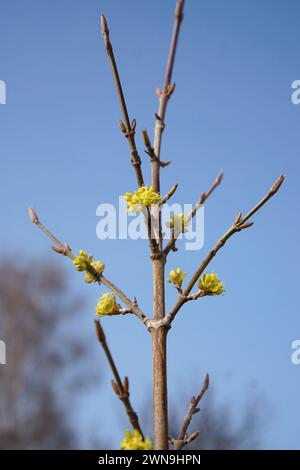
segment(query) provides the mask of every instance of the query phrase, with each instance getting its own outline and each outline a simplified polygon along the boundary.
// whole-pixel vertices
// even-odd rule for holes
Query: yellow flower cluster
[[[178,235],[178,234],[187,232],[188,231],[188,227],[190,223],[190,218],[186,216],[185,216],[183,212],[182,212],[177,215],[171,216],[169,222],[166,223],[166,226],[171,229],[174,229],[174,233]]]
[[[116,301],[115,295],[112,293],[104,293],[100,298],[96,306],[96,315],[100,317],[108,315],[109,316],[120,313],[120,306]]]
[[[128,210],[134,212],[142,209],[138,206],[144,206],[148,207],[152,205],[152,204],[156,204],[160,202],[160,197],[159,193],[154,192],[152,185],[148,188],[145,186],[141,186],[137,191],[133,193],[128,193],[130,192],[125,193],[125,198],[127,202],[127,206]]]
[[[104,271],[105,267],[104,263],[101,261],[95,261],[94,263],[93,259],[94,259],[92,255],[88,255],[85,251],[81,250],[80,249],[79,256],[74,257],[73,263],[77,270],[80,271],[86,271],[88,267],[88,265],[90,265],[96,270],[98,274],[102,273]],[[96,279],[94,275],[89,272],[86,272],[85,278],[85,282],[87,283],[91,283],[96,281]]]
[[[134,429],[132,433],[131,434],[130,430],[126,429],[125,433],[125,437],[121,442],[121,449],[124,450],[152,450],[153,448],[150,440],[148,436],[143,440],[141,435],[137,429]]]
[[[101,261],[96,261],[91,263],[91,266],[96,270],[98,274],[102,273],[104,271],[105,267],[104,263]],[[88,283],[92,283],[96,281],[96,279],[93,274],[92,274],[89,272],[87,272],[85,276],[85,282]]]
[[[172,270],[171,270],[169,274],[171,278],[167,279],[167,282],[174,284],[176,288],[181,289],[182,283],[186,276],[186,272],[182,272],[181,268],[178,267],[176,271]]]
[[[203,274],[202,279],[198,281],[198,286],[201,291],[202,291],[207,295],[220,295],[224,293],[224,289],[223,284],[219,279],[217,275],[209,273],[210,274]]]
[[[79,252],[79,256],[76,256],[73,261],[74,266],[75,266],[78,271],[85,271],[87,267],[87,265],[92,263],[93,261],[93,257],[92,255],[88,255],[85,251],[81,250]]]

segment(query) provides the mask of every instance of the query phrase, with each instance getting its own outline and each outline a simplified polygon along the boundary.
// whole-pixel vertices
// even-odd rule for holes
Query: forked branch
[[[125,313],[129,313],[131,312],[139,318],[143,323],[147,323],[148,318],[142,311],[139,307],[135,298],[131,299],[117,286],[111,281],[102,274],[100,274],[95,270],[91,264],[87,264],[87,271],[91,274],[96,278],[98,283],[104,285],[112,291],[117,297],[121,299],[124,304],[128,307],[128,311]],[[58,238],[41,223],[34,209],[32,207],[28,210],[31,221],[55,244],[52,248],[55,252],[63,255],[68,257],[74,261],[75,256],[71,249],[69,245],[58,240]]]
[[[176,450],[180,450],[187,444],[193,440],[198,436],[199,432],[194,432],[188,437],[187,431],[191,421],[194,414],[198,413],[200,410],[198,407],[199,403],[208,389],[209,385],[209,376],[210,375],[206,374],[204,381],[199,393],[196,397],[194,396],[191,398],[189,406],[188,411],[185,417],[181,430],[177,439],[173,441]]]
[[[174,319],[180,309],[186,301],[186,298],[190,293],[196,283],[206,268],[218,252],[225,244],[228,239],[234,234],[248,228],[253,225],[253,222],[247,222],[251,216],[255,214],[268,200],[276,194],[283,182],[285,177],[282,174],[275,182],[267,194],[243,217],[241,211],[237,216],[233,223],[230,227],[217,242],[191,278],[186,287],[173,308],[170,313],[166,316],[165,320],[166,324],[170,324]]]
[[[223,171],[221,171],[210,188],[207,191],[202,193],[199,198],[197,202],[190,213],[187,217],[187,220],[191,221],[190,220],[195,217],[196,213],[200,206],[204,204],[207,199],[221,183],[224,175]],[[167,256],[171,250],[176,252],[175,247],[176,241],[180,234],[180,231],[176,236],[173,232],[170,240],[164,249],[164,256]]]

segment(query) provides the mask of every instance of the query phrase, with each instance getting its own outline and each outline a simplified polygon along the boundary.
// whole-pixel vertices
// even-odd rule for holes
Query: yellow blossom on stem
[[[105,267],[104,263],[101,261],[96,261],[89,264],[96,270],[98,274],[100,274],[104,271]],[[88,272],[86,272],[85,277],[85,282],[87,283],[91,283],[96,282],[96,278],[92,273]]]
[[[171,270],[169,274],[171,278],[167,279],[167,282],[174,284],[176,288],[181,289],[183,281],[184,280],[186,276],[186,272],[182,272],[181,268],[178,267],[176,271],[172,270]]]
[[[112,293],[104,293],[100,298],[96,306],[96,315],[100,317],[108,315],[109,316],[120,313],[120,306],[116,301],[115,295]]]
[[[76,256],[73,261],[74,266],[75,266],[78,271],[85,271],[87,267],[87,265],[92,263],[93,261],[93,257],[92,255],[88,255],[85,251],[81,250],[79,252],[79,256]]]
[[[220,295],[224,293],[224,290],[223,283],[221,282],[216,274],[209,273],[207,274],[203,274],[202,279],[198,281],[198,286],[201,291],[202,291],[207,295]]]
[[[160,202],[160,197],[159,193],[154,192],[153,187],[141,186],[137,191],[133,193],[128,193],[130,192],[125,193],[125,197],[127,204],[127,209],[132,212],[143,209],[138,206],[144,206],[148,207],[152,205]]]
[[[166,221],[166,226],[171,229],[174,229],[174,233],[178,235],[178,234],[187,232],[188,231],[188,227],[190,223],[190,218],[186,216],[183,212],[182,212],[177,215],[171,216],[169,221],[167,223]]]
[[[150,440],[148,436],[143,440],[141,435],[137,429],[134,429],[132,433],[130,430],[126,429],[125,433],[125,437],[121,442],[121,449],[124,450],[152,450],[153,448]]]
[[[87,271],[85,275],[85,282],[88,283],[96,282],[96,277],[91,273],[87,270],[90,264],[95,270],[99,274],[100,274],[104,271],[105,267],[104,263],[101,261],[94,261],[93,262],[94,258],[93,256],[88,254],[84,251],[80,249],[79,256],[74,257],[73,263],[77,270],[80,271]]]

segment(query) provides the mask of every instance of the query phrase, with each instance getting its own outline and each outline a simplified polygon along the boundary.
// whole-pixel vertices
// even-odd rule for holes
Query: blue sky
[[[180,265],[191,275],[217,238],[226,230],[239,210],[248,211],[265,193],[282,172],[287,178],[280,192],[256,217],[254,227],[234,237],[210,265],[224,281],[227,293],[222,297],[204,299],[187,307],[178,316],[169,335],[169,365],[170,407],[176,403],[174,388],[180,384],[187,399],[208,370],[219,401],[230,402],[237,417],[250,385],[255,383],[272,408],[272,422],[264,437],[264,446],[272,448],[299,448],[299,405],[300,367],[291,363],[291,342],[300,337],[298,283],[299,197],[299,131],[300,107],[291,103],[291,83],[300,78],[299,39],[300,2],[272,0],[186,0],[186,10],[174,73],[176,89],[169,106],[161,158],[174,162],[162,173],[164,193],[177,180],[180,184],[175,200],[192,203],[211,183],[221,168],[226,172],[222,186],[207,203],[205,214],[205,245],[200,252],[181,251],[170,255],[167,269]],[[43,221],[75,249],[84,248],[106,262],[106,274],[131,295],[136,295],[145,311],[152,309],[151,270],[145,241],[99,241],[96,237],[96,208],[101,202],[116,203],[119,195],[134,189],[136,185],[125,140],[118,128],[120,113],[108,62],[100,34],[99,19],[101,11],[106,14],[131,116],[137,118],[137,142],[143,155],[140,132],[145,126],[151,133],[158,100],[153,89],[162,85],[175,1],[66,0],[38,1],[0,0],[0,78],[7,84],[7,104],[0,107],[1,151],[1,253],[27,257],[47,255],[48,241],[28,223],[26,208],[34,205]],[[139,406],[151,388],[151,359],[150,338],[135,318],[122,317],[103,321],[121,370],[131,377],[133,401]],[[95,395],[88,397],[80,418],[86,433],[93,416],[94,405],[101,407],[101,416],[117,445],[121,434],[119,417],[111,417],[117,407],[108,380]],[[70,266],[69,274],[80,293],[89,294],[88,303],[91,312],[99,295],[96,287],[85,287]],[[81,326],[93,340],[92,313],[83,313]],[[171,287],[167,287],[167,304],[170,308],[177,297]],[[144,177],[149,181],[149,165],[146,154],[143,159]]]

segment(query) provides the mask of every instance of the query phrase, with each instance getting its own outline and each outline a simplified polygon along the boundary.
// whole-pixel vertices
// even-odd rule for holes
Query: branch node
[[[132,151],[131,149],[131,164],[134,166],[139,166],[141,165],[141,161],[140,157],[138,153],[134,148]]]
[[[71,252],[71,249],[69,245],[65,242],[62,246],[57,245],[51,246],[52,250],[59,254],[66,256]]]
[[[161,117],[156,113],[155,112],[155,116],[158,122],[156,123],[156,127],[160,129],[164,130],[165,126],[165,124]]]
[[[164,258],[165,258],[163,252],[161,251],[153,253],[150,255],[150,259],[153,260],[158,260]]]
[[[145,323],[149,332],[151,332],[151,329],[157,330],[156,329],[164,327],[168,330],[171,328],[170,321],[169,323],[169,319],[167,316],[160,320],[149,320],[151,319],[145,320]]]
[[[233,225],[236,225],[241,221],[242,217],[242,212],[238,212],[238,213],[233,223]]]
[[[165,93],[168,98],[171,97],[171,96],[175,90],[176,86],[176,84],[174,83],[172,84],[170,84],[168,85]]]
[[[133,135],[135,135],[135,130],[131,128],[132,129],[126,130],[126,132],[124,134],[126,138],[128,138]],[[131,153],[135,152],[135,154],[137,154],[137,150],[136,149],[132,149],[131,152]]]

